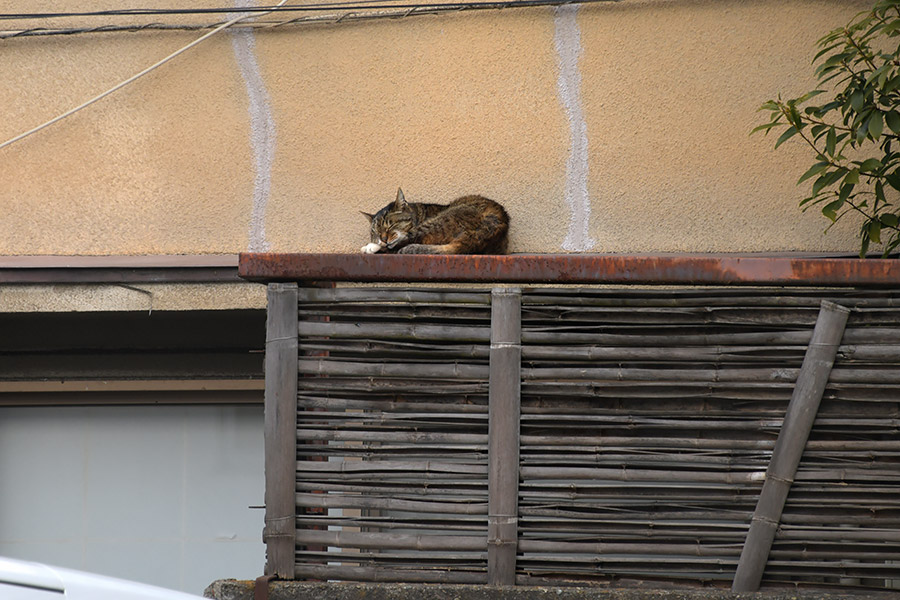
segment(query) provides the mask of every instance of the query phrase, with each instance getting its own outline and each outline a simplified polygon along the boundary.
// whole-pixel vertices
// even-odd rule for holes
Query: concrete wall
[[[797,205],[806,191],[793,184],[811,160],[799,141],[772,151],[774,137],[747,136],[766,117],[755,110],[776,93],[797,94],[814,87],[810,63],[817,38],[872,4],[870,0],[625,0],[577,7],[515,9],[222,33],[107,99],[0,152],[0,254],[138,254],[221,253],[248,250],[354,252],[367,240],[367,225],[357,211],[379,209],[402,185],[409,200],[443,202],[465,193],[482,193],[505,203],[512,217],[512,252],[603,252],[856,250],[855,227],[849,222],[822,235],[828,221],[817,213],[801,214]],[[125,79],[201,35],[196,32],[140,32],[21,38],[2,41],[0,144]],[[30,1],[29,10],[78,10],[171,5],[143,0],[76,2]],[[2,29],[41,25],[124,23],[123,17],[33,23],[3,21]],[[211,16],[128,18],[133,21],[211,22],[220,17]],[[1,13],[21,11],[21,1],[0,0]],[[178,6],[220,6],[208,0]]]
[[[137,311],[141,312],[164,311],[237,309],[264,309],[266,305],[266,286],[253,283],[207,284],[183,284],[151,284],[121,285],[99,284],[39,285],[29,284],[0,286],[0,313]]]
[[[272,581],[267,588],[270,600],[299,600],[309,598],[320,600],[585,600],[836,600],[846,598],[846,594],[809,590],[786,589],[751,593],[732,593],[727,589],[703,588],[663,589],[657,588],[625,588],[559,586],[515,586],[505,587],[445,584],[410,584],[376,583],[372,584],[293,582]],[[212,583],[204,592],[205,597],[217,600],[250,600],[254,599],[255,581],[221,580]],[[892,594],[873,591],[867,593],[867,598],[888,600]]]

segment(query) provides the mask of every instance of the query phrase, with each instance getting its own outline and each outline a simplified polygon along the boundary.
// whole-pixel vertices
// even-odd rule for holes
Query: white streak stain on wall
[[[576,20],[578,5],[565,5],[555,9],[555,32],[554,39],[559,67],[558,86],[559,97],[567,115],[570,131],[570,150],[566,165],[566,175],[565,198],[570,210],[568,231],[562,245],[563,249],[569,251],[588,251],[595,245],[589,234],[590,202],[588,191],[588,148],[587,129],[581,99],[581,73],[579,69],[579,61],[582,51],[580,30]]]
[[[232,46],[248,93],[250,120],[250,135],[255,165],[255,179],[251,212],[248,250],[254,252],[266,251],[271,248],[266,239],[265,227],[266,211],[271,189],[271,177],[276,145],[276,132],[269,97],[255,53],[255,37],[251,29],[231,31]],[[235,0],[236,8],[242,8],[252,4],[251,0]]]

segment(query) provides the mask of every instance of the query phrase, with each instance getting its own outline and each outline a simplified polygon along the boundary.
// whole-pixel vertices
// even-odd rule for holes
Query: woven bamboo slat
[[[852,308],[820,409],[788,497],[762,582],[776,584],[887,587],[900,579],[900,294],[892,291],[770,288],[582,288],[525,288],[522,297],[517,582],[653,580],[678,583],[731,582],[822,299]],[[488,523],[488,386],[491,328],[491,289],[374,287],[300,288],[299,319],[295,576],[320,579],[486,583]]]

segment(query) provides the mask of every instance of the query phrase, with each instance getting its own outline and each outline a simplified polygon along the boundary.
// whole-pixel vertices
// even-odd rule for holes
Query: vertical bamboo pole
[[[265,390],[264,394],[265,426],[265,524],[263,537],[267,550],[266,574],[288,579],[294,578],[295,546],[296,427],[298,368],[298,286],[292,283],[270,283],[267,290],[267,329],[265,359]]]
[[[518,527],[517,522],[519,467],[520,386],[521,356],[521,289],[496,288],[491,291],[491,335],[489,383],[489,488],[488,511],[488,584],[493,585],[515,585],[515,579]]]
[[[819,314],[798,377],[766,474],[765,480],[739,561],[732,588],[733,592],[754,592],[758,590],[789,490],[794,478],[828,380],[850,311],[846,308],[827,301],[822,301]]]

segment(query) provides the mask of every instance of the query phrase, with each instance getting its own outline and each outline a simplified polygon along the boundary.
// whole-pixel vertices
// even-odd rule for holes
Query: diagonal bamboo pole
[[[849,315],[850,310],[828,301],[822,301],[818,318],[773,452],[764,483],[738,564],[732,587],[733,592],[754,592],[758,590],[787,496],[815,419]]]

